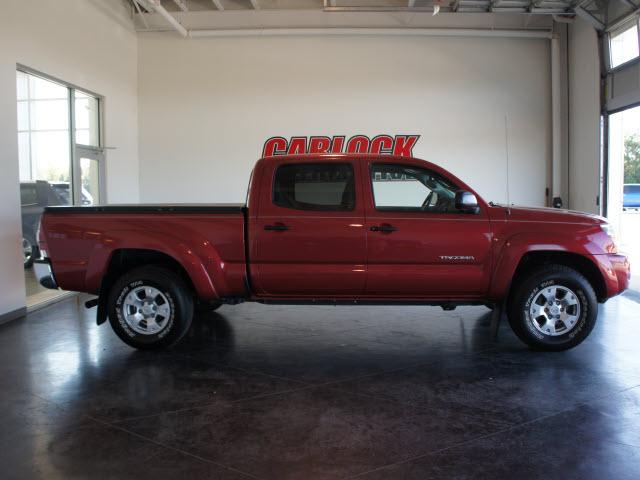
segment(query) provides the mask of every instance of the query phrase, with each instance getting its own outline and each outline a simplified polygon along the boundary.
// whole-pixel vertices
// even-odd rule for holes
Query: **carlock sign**
[[[413,148],[421,135],[397,135],[393,136],[384,134],[370,138],[365,135],[354,135],[347,140],[346,136],[295,136],[288,139],[278,136],[269,138],[264,144],[263,151],[263,156],[269,156],[291,154],[295,155],[309,153],[358,153],[389,154],[403,156],[412,156]]]

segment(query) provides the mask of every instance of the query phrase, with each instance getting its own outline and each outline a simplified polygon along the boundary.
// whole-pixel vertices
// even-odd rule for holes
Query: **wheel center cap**
[[[142,307],[142,313],[146,316],[152,315],[155,313],[155,309],[153,305],[148,303],[145,303]]]
[[[558,315],[560,311],[559,307],[556,305],[555,305],[550,308],[550,313],[553,315]]]

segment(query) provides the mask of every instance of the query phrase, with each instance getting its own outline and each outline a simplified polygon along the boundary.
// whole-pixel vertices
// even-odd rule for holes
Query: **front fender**
[[[593,239],[581,235],[577,236],[558,232],[551,235],[547,232],[536,233],[535,232],[515,234],[508,237],[494,247],[494,256],[495,260],[492,278],[488,296],[492,300],[499,300],[506,297],[516,270],[522,259],[527,253],[536,252],[564,252],[581,255],[588,259],[594,254],[600,254],[599,248],[594,248]]]

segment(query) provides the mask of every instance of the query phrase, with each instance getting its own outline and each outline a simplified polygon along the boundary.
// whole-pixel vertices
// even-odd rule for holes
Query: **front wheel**
[[[158,266],[145,266],[131,270],[116,280],[109,293],[108,304],[108,317],[113,330],[126,344],[139,349],[156,349],[170,346],[179,341],[189,329],[193,316],[193,297],[181,277],[170,269]]]
[[[592,287],[585,277],[578,272],[566,266],[550,264],[542,266],[534,270],[517,286],[511,299],[508,312],[509,323],[518,337],[534,349],[553,351],[565,350],[580,344],[594,328],[597,316],[597,299]]]

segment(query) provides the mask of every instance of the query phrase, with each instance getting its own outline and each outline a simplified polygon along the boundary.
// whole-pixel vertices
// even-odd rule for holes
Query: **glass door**
[[[609,115],[609,153],[607,179],[607,217],[616,230],[621,250],[628,254],[632,265],[638,265],[640,261],[640,244],[637,240],[640,236],[640,106]],[[630,289],[640,291],[640,276],[633,268]]]
[[[96,205],[103,203],[102,199],[104,190],[103,185],[104,152],[100,149],[83,146],[76,146],[75,162],[78,173],[75,177],[79,183],[74,190],[79,193],[75,203],[83,206]]]

